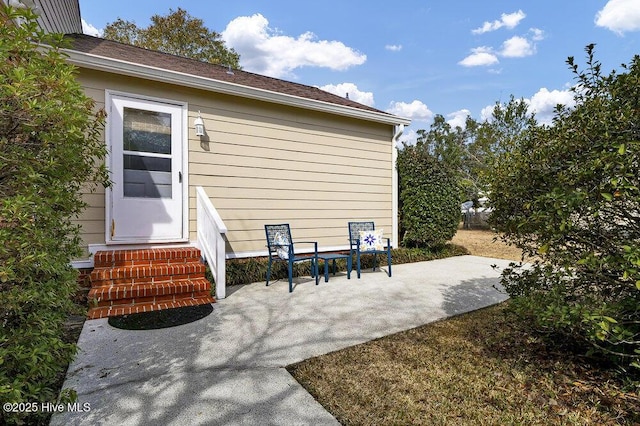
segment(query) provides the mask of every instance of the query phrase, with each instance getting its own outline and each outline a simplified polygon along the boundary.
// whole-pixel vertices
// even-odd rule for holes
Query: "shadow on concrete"
[[[480,278],[462,281],[458,284],[448,287],[443,292],[443,300],[442,307],[447,316],[451,316],[479,309],[508,300],[508,295],[504,291],[495,278]]]
[[[303,360],[418,326],[452,315],[481,308],[506,299],[492,287],[498,283],[499,272],[491,270],[488,260],[470,257],[394,266],[394,275],[390,278],[382,271],[363,274],[361,279],[332,275],[328,283],[300,282],[293,293],[289,293],[287,280],[275,282],[267,288],[263,282],[233,287],[225,299],[218,301],[210,315],[196,322],[166,329],[143,331],[129,331],[112,328],[105,319],[86,321],[79,342],[80,352],[70,367],[64,387],[77,390],[79,404],[89,403],[91,410],[79,413],[68,412],[53,416],[51,425],[243,424],[285,425],[292,424],[337,425],[337,421],[298,384],[286,370],[286,366]]]

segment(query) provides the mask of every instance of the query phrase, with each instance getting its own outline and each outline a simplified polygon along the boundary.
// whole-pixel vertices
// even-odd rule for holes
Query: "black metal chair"
[[[318,251],[317,242],[300,241],[295,243],[292,240],[289,224],[278,224],[274,225],[265,225],[265,229],[269,256],[266,283],[268,287],[271,276],[272,263],[279,260],[286,261],[288,265],[288,270],[289,292],[293,292],[293,263],[303,261],[311,261],[311,271],[312,277],[315,277],[316,285],[318,285],[319,280],[317,268],[318,266]],[[294,246],[301,244],[314,244],[314,253],[301,255],[296,254]]]
[[[350,255],[356,254],[356,261],[357,277],[360,278],[361,272],[361,254],[371,254],[374,256],[373,263],[373,270],[375,270],[377,262],[377,254],[387,254],[388,276],[392,277],[392,262],[390,238],[386,238],[386,246],[382,245],[382,249],[374,249],[378,242],[371,241],[377,237],[372,235],[375,230],[375,226],[374,222],[348,222],[349,228]],[[365,241],[361,241],[361,232],[370,234],[365,235]]]

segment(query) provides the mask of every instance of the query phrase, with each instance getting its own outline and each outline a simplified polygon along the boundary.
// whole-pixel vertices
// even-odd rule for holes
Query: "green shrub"
[[[261,258],[253,258],[231,259],[226,261],[226,279],[227,285],[249,284],[254,282],[265,281],[268,263],[268,258],[259,257]],[[281,261],[275,261],[272,266],[271,277],[272,281],[288,278],[287,262]],[[310,262],[298,262],[293,265],[293,277],[308,276],[311,274],[311,269]]]
[[[255,258],[231,259],[226,261],[226,283],[230,286],[265,281],[268,262],[268,257]],[[392,249],[392,265],[431,260],[468,254],[467,250],[462,247],[451,244],[447,244],[435,249],[405,248]],[[273,263],[272,270],[272,280],[288,279],[287,264],[283,260]],[[309,262],[294,264],[293,277],[309,276],[311,272]],[[361,267],[364,269],[373,267],[373,255],[363,255],[361,259]],[[346,271],[347,263],[345,259],[337,259],[336,266],[336,271]],[[382,255],[378,255],[377,265],[386,265],[386,258]],[[323,274],[323,264],[320,260],[320,274]],[[353,270],[355,270],[355,254],[352,259]]]
[[[460,200],[460,189],[455,171],[447,168],[444,163],[438,161],[425,150],[417,146],[406,146],[399,152],[397,164],[399,176],[399,196],[401,239],[403,246],[428,248],[442,245],[454,236],[461,219]]]
[[[0,403],[28,403],[56,402],[58,384],[75,352],[75,345],[63,342],[63,323],[77,308],[71,300],[77,290],[77,272],[70,267],[71,260],[80,254],[78,226],[72,221],[85,206],[78,193],[83,185],[95,186],[87,182],[108,182],[104,167],[95,165],[96,160],[103,162],[106,150],[98,137],[103,123],[103,112],[95,114],[93,101],[86,97],[75,79],[74,68],[67,63],[60,49],[62,37],[47,36],[40,31],[31,12],[4,8],[1,14],[4,23],[0,27],[0,320]],[[13,413],[4,410],[0,415],[0,423],[39,423],[45,421],[46,413]],[[17,26],[11,21],[19,17],[26,19],[23,25]]]
[[[504,232],[505,238],[528,254],[542,259],[523,273],[516,270],[505,273],[503,283],[510,296],[518,299],[515,304],[529,319],[534,317],[539,329],[562,335],[564,340],[590,342],[592,351],[608,357],[626,368],[631,365],[640,368],[640,154],[640,56],[636,56],[623,72],[603,75],[593,53],[594,45],[587,47],[587,69],[580,72],[572,57],[567,61],[576,78],[575,107],[558,109],[552,126],[530,127],[516,139],[512,149],[502,154],[492,175],[492,205],[494,210],[490,219],[495,227]]]

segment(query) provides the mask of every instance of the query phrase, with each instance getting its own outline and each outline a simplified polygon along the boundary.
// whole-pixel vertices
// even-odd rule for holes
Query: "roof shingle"
[[[393,115],[343,97],[338,96],[315,87],[287,81],[240,70],[233,69],[231,74],[228,67],[177,56],[82,34],[67,34],[66,37],[71,43],[70,49],[80,52],[107,58],[129,62],[226,82],[288,95],[384,114]]]

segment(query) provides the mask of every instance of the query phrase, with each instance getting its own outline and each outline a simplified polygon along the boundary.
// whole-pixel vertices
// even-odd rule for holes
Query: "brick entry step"
[[[183,248],[127,250],[100,251],[95,254],[94,268],[90,275],[91,287],[88,296],[89,305],[88,318],[93,319],[180,307],[214,303],[215,299],[211,295],[211,284],[205,277],[205,266],[200,259],[200,251],[196,248]]]

